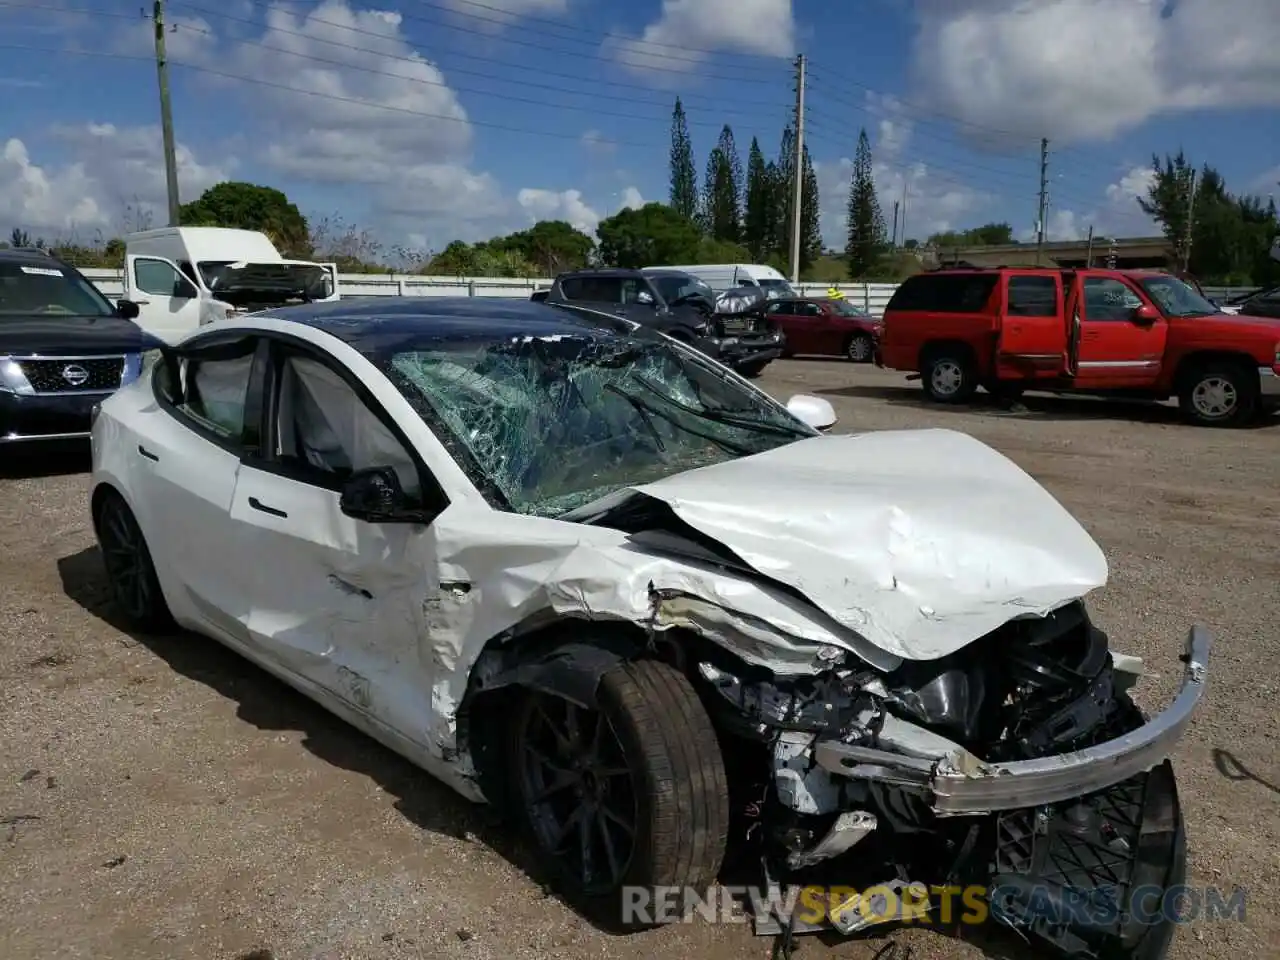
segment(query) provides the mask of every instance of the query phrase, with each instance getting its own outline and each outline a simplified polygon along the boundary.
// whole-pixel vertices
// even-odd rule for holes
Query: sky
[[[524,228],[540,219],[563,219],[586,231],[624,207],[667,198],[671,107],[678,94],[686,106],[699,174],[723,124],[730,124],[744,161],[752,137],[772,156],[795,109],[795,55],[806,57],[805,137],[817,170],[824,242],[843,248],[846,197],[860,129],[870,135],[877,187],[888,226],[897,203],[903,238],[1004,221],[1023,239],[1035,235],[1041,137],[1048,138],[1049,239],[1158,234],[1135,201],[1150,182],[1152,156],[1184,150],[1191,162],[1217,167],[1231,190],[1280,195],[1280,0],[518,0],[167,0],[165,16],[181,199],[186,202],[221,179],[245,180],[281,188],[313,222],[328,219],[371,232],[386,246],[436,252],[455,239],[474,241]],[[0,0],[0,232],[20,225],[34,235],[87,242],[167,220],[159,101],[149,0]]]

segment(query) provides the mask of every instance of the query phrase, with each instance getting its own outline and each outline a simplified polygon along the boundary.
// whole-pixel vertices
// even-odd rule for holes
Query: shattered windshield
[[[737,382],[669,344],[590,335],[563,335],[492,342],[454,341],[433,343],[372,358],[430,424],[481,488],[517,513],[555,517],[623,487],[651,482],[673,474],[764,451],[816,434],[764,394]]]
[[[1179,317],[1183,318],[1216,314],[1221,312],[1217,306],[1205,298],[1193,287],[1176,277],[1168,275],[1161,275],[1143,279],[1140,284],[1166,316]]]
[[[767,299],[796,298],[797,294],[786,280],[771,279],[766,278],[758,281],[759,285],[764,291]]]

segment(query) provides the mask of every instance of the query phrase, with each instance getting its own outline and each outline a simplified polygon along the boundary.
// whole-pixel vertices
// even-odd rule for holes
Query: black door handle
[[[159,462],[159,457],[145,448],[144,446],[138,444],[138,453],[144,457],[154,462]]]
[[[255,497],[250,496],[248,500],[249,506],[254,509],[267,514],[283,518],[288,516],[287,512],[265,505]]]

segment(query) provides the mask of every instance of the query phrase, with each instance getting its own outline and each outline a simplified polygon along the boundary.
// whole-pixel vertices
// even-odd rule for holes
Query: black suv
[[[88,438],[94,406],[141,374],[144,353],[160,348],[162,344],[132,321],[139,314],[137,305],[125,300],[115,307],[79,271],[42,250],[0,249],[0,447],[23,442]]]
[[[785,345],[782,333],[762,314],[758,316],[715,316],[715,294],[705,282],[679,271],[654,268],[643,270],[608,268],[575,271],[558,275],[549,291],[536,291],[532,299],[615,314],[689,344],[748,377],[758,376],[770,361],[780,356]]]

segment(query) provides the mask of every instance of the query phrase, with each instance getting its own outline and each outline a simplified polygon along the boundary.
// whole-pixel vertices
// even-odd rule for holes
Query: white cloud
[[[664,73],[692,73],[705,58],[703,51],[722,51],[782,57],[795,53],[796,29],[791,0],[662,0],[660,17],[646,27],[638,38],[614,34],[605,40],[604,49],[620,64],[636,72],[659,76]]]
[[[165,42],[167,56],[173,61],[199,63],[208,59],[217,44],[217,33],[209,21],[202,17],[170,11],[165,16],[166,29]],[[108,44],[112,52],[133,56],[154,56],[154,24],[148,19],[139,17],[136,23],[131,24],[110,37]]]
[[[634,186],[626,186],[622,192],[619,206],[619,210],[626,209],[637,209],[645,205],[645,201],[639,190]]]
[[[980,190],[936,174],[924,162],[897,167],[877,160],[873,165],[873,175],[888,237],[893,231],[894,202],[899,204],[899,242],[903,239],[902,228],[906,228],[906,235],[922,239],[931,234],[959,228],[975,214],[992,202],[994,198]],[[847,228],[847,205],[854,163],[852,159],[845,157],[834,163],[814,162],[819,184],[820,217],[825,247],[844,250]]]
[[[1046,220],[1046,239],[1055,241],[1078,240],[1086,239],[1091,225],[1097,237],[1131,237],[1160,235],[1160,226],[1142,211],[1137,202],[1138,197],[1146,198],[1147,191],[1155,177],[1155,172],[1151,167],[1138,165],[1131,168],[1104,189],[1102,197],[1096,205],[1082,210],[1067,208],[1052,209]],[[1035,228],[1031,227],[1019,233],[1019,240],[1028,241],[1035,238]]]
[[[517,203],[528,214],[531,223],[540,220],[564,220],[575,228],[591,236],[602,217],[585,202],[580,191],[573,189],[558,192],[544,189],[524,188],[517,193]]]
[[[914,67],[935,108],[974,125],[1008,131],[1020,137],[1046,135],[1060,142],[1109,138],[1158,114],[1200,108],[1280,105],[1280,16],[1276,16],[1276,0],[917,0],[918,31],[913,48]],[[968,127],[965,132],[973,139],[995,141],[995,132]]]
[[[161,135],[158,126],[120,128],[108,123],[54,128],[53,134],[64,143],[73,158],[64,164],[35,164],[24,141],[10,138],[0,154],[0,220],[48,238],[90,240],[97,231],[110,234],[145,224],[149,220],[159,223],[166,222],[167,201]],[[190,200],[214,183],[228,178],[238,163],[231,157],[214,163],[200,161],[191,149],[182,143],[176,144],[180,197]]]

